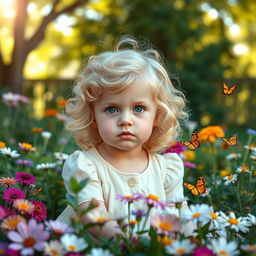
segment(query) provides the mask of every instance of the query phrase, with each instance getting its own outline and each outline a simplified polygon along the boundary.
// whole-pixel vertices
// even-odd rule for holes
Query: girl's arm
[[[118,227],[117,221],[111,220],[105,223],[101,228],[98,226],[93,227],[89,229],[89,231],[95,238],[104,237],[109,238],[114,237],[119,234],[123,234],[121,230]],[[99,216],[108,216],[108,213],[104,202],[95,200],[93,202],[97,204],[98,206],[89,212]],[[87,215],[89,214],[85,214],[82,219],[82,220],[85,225],[92,222],[94,221]],[[79,205],[79,210],[81,210],[85,209],[89,206],[90,202],[86,202]]]

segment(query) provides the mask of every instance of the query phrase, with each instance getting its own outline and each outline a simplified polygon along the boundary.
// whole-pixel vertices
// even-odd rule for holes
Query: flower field
[[[33,106],[25,96],[11,93],[1,94],[0,109],[0,194],[0,255],[48,255],[52,256],[65,255],[73,256],[86,255],[96,256],[127,255],[141,256],[146,255],[178,255],[211,256],[256,255],[256,207],[255,203],[256,183],[256,131],[249,127],[245,131],[234,134],[226,127],[220,125],[204,127],[197,127],[196,122],[186,122],[185,127],[184,141],[172,143],[165,153],[174,152],[178,153],[183,160],[185,169],[184,188],[185,198],[177,198],[164,202],[160,201],[156,195],[143,195],[138,193],[133,195],[116,195],[116,199],[127,206],[129,210],[133,201],[142,200],[148,207],[148,211],[137,210],[117,220],[119,228],[124,235],[118,235],[115,240],[104,238],[95,239],[89,234],[88,229],[93,226],[101,227],[110,220],[108,216],[101,216],[93,214],[92,210],[95,206],[94,202],[83,212],[78,212],[77,216],[72,219],[70,226],[55,220],[68,203],[75,208],[77,200],[77,194],[86,185],[88,179],[79,183],[74,179],[70,180],[74,196],[65,197],[66,193],[61,176],[62,167],[69,154],[73,152],[76,148],[70,134],[64,130],[64,122],[66,117],[64,113],[65,99],[60,99],[52,104],[53,108],[45,110],[45,117],[37,121],[33,116]],[[154,208],[161,208],[165,214],[152,216],[150,230],[145,230],[145,226],[149,213]],[[187,222],[194,223],[196,228],[193,233],[189,235],[182,231]],[[92,221],[87,225],[81,225],[81,216],[86,213],[89,215]],[[169,213],[166,209],[169,204],[173,205],[178,214]],[[187,200],[189,206],[188,210],[180,210],[182,203]]]

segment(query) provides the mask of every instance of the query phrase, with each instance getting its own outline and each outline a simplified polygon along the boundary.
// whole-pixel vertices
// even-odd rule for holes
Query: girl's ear
[[[92,123],[92,127],[94,128],[98,128],[96,121],[94,120]]]

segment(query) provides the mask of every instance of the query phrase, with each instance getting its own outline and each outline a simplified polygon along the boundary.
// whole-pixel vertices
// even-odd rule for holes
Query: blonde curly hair
[[[114,93],[119,93],[140,79],[152,90],[155,103],[157,107],[157,118],[159,125],[153,129],[150,139],[142,146],[150,152],[159,152],[169,146],[171,142],[175,141],[180,131],[180,120],[188,118],[185,109],[185,99],[184,94],[173,86],[166,70],[165,70],[163,61],[158,51],[151,48],[144,50],[140,50],[137,41],[129,36],[120,38],[113,51],[107,51],[89,58],[85,67],[75,84],[73,90],[73,97],[67,100],[66,113],[69,118],[66,124],[66,129],[74,132],[76,142],[81,148],[86,150],[102,142],[97,129],[93,125],[94,120],[93,103],[98,100],[102,92],[106,89]],[[130,46],[126,48],[123,47],[124,44]]]

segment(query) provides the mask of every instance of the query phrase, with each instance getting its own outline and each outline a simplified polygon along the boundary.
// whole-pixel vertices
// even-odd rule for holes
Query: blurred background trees
[[[143,48],[149,42],[162,53],[171,76],[175,84],[181,87],[188,99],[191,112],[191,119],[199,122],[203,125],[214,124],[224,121],[228,124],[244,125],[249,122],[256,122],[256,117],[251,110],[256,107],[252,99],[255,95],[255,80],[249,79],[255,77],[256,53],[254,42],[255,38],[256,22],[255,18],[256,2],[248,0],[157,0],[90,0],[86,1],[68,0],[47,0],[39,1],[26,0],[8,1],[0,0],[0,16],[2,21],[0,25],[0,84],[13,91],[28,93],[32,97],[37,92],[37,88],[43,87],[40,94],[46,103],[57,93],[67,96],[69,89],[83,65],[86,57],[99,51],[112,49],[113,42],[119,35],[130,34],[138,38]],[[222,96],[221,85],[225,80],[230,85],[236,83],[240,84],[235,94],[230,97]],[[54,81],[53,85],[47,87],[42,80],[40,87],[35,81],[31,83],[22,83],[22,77],[26,79],[68,79],[69,82]],[[16,40],[22,41],[23,48],[15,48]],[[11,69],[8,73],[6,68],[13,65],[21,68]],[[34,38],[34,47],[27,43]],[[35,32],[43,26],[43,33]]]

